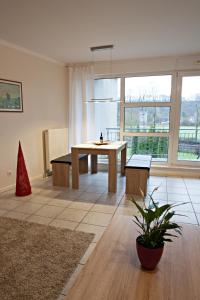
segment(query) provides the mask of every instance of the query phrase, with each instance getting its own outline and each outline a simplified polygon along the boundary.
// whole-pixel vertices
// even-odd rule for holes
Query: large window
[[[183,76],[182,79],[181,100],[180,121],[179,131],[178,152],[178,160],[187,160],[196,161],[200,160],[200,76]]]
[[[120,78],[115,78],[109,79],[96,79],[94,86],[94,98],[92,102],[87,105],[92,106],[95,123],[95,127],[96,139],[99,139],[101,131],[105,140],[106,139],[115,140],[120,139],[119,131],[120,123]]]
[[[175,72],[170,74],[155,74],[114,78],[101,78],[95,80],[95,85],[94,106],[93,111],[96,128],[95,129],[97,140],[102,132],[105,139],[114,140],[126,140],[128,144],[128,158],[133,154],[151,154],[155,162],[169,163],[169,165],[176,164],[190,164],[200,162],[200,72],[186,73]]]
[[[168,158],[168,139],[170,131],[169,120],[170,120],[171,98],[172,75],[166,74],[168,75],[147,76],[131,77],[124,78],[125,92],[121,105],[121,114],[123,122],[121,130],[121,137],[128,141],[128,154],[152,154],[153,160],[160,161],[166,161]]]

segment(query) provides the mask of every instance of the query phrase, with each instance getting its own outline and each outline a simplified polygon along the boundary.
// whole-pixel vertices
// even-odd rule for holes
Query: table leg
[[[113,192],[113,193],[117,191],[117,151],[113,150],[109,152],[109,164],[108,181],[108,192]]]
[[[126,146],[123,150],[122,148],[121,155],[121,175],[125,175],[125,171],[126,159]]]
[[[79,188],[79,164],[78,153],[78,149],[74,148],[72,148],[72,176],[72,188],[77,189]]]
[[[98,172],[97,165],[97,155],[93,154],[91,154],[91,173],[93,174]]]

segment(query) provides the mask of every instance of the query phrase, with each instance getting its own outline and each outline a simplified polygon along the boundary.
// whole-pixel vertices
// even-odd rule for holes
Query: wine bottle
[[[100,138],[100,143],[103,143],[103,136],[101,131]]]

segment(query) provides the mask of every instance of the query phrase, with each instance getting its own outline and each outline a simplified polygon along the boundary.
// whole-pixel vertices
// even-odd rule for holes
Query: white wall
[[[149,58],[139,59],[112,61],[112,74],[120,75],[125,74],[133,74],[149,72],[164,72],[178,70],[200,70],[200,62],[198,65],[197,61],[200,61],[200,54],[198,55],[177,56],[161,57]],[[95,73],[97,76],[102,75],[110,74],[110,62],[95,62]]]
[[[37,176],[42,176],[43,172],[43,156],[42,131],[49,128],[60,128],[67,127],[68,120],[67,115],[68,106],[67,101],[67,73],[65,67],[19,51],[4,46],[0,46],[0,78],[21,81],[23,90],[23,103],[24,113],[8,112],[0,112],[0,190],[14,184],[16,179],[16,169],[18,145],[18,141],[21,140],[21,142],[30,179]],[[9,176],[8,172],[12,173]]]

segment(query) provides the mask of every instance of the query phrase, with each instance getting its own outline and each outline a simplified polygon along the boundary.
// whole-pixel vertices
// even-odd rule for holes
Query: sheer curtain
[[[69,149],[71,149],[71,146],[76,144],[81,143],[94,138],[95,130],[94,114],[93,112],[94,108],[94,104],[88,102],[93,98],[94,82],[94,71],[92,63],[87,65],[79,66],[77,65],[69,67]]]

